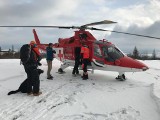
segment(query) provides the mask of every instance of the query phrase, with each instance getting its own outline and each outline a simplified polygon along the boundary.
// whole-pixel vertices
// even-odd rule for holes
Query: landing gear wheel
[[[125,81],[126,79],[126,78],[124,74],[122,74],[122,77]]]
[[[117,75],[119,76],[115,78],[120,81],[125,81],[126,79],[125,75],[123,73],[121,76]]]
[[[62,68],[59,68],[58,71],[59,74],[61,74],[65,73]]]

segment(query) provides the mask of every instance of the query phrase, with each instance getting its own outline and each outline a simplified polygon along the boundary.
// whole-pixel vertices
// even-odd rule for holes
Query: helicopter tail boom
[[[35,40],[38,45],[41,44],[37,34],[34,28],[33,31],[33,32]]]

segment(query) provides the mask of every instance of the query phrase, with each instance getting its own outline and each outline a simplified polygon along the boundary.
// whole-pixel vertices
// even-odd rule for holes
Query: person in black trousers
[[[27,94],[30,95],[38,96],[43,93],[39,91],[40,87],[40,83],[38,69],[37,70],[38,65],[41,65],[40,61],[41,59],[40,55],[39,50],[31,40],[30,46],[31,46],[30,56],[28,61],[24,64],[23,63],[25,71],[27,74]]]
[[[73,76],[79,75],[79,71],[78,68],[80,63],[81,55],[80,56],[81,48],[79,47],[75,47],[75,54],[74,52],[75,56],[75,63],[72,73]]]

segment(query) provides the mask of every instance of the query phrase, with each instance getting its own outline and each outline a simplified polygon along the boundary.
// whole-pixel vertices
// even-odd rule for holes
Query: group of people
[[[72,73],[73,76],[75,76],[79,75],[79,71],[78,68],[80,64],[82,64],[83,74],[82,78],[83,80],[87,80],[88,78],[87,66],[89,63],[89,53],[90,55],[89,51],[89,47],[85,44],[84,43],[82,47],[75,47],[75,63]]]
[[[31,41],[29,45],[29,51],[30,51],[28,55],[30,57],[24,62],[21,63],[24,65],[25,72],[27,73],[27,86],[27,94],[29,95],[38,96],[42,94],[42,92],[40,92],[40,84],[39,75],[40,75],[38,71],[38,66],[41,66],[40,59],[41,61],[41,58],[39,50],[35,42],[36,41]],[[84,45],[81,47],[75,47],[75,63],[74,68],[72,72],[73,76],[80,75],[79,72],[78,68],[81,62],[82,64],[83,74],[82,78],[83,80],[87,80],[88,78],[87,65],[89,61],[89,50],[88,46]],[[48,67],[47,74],[47,79],[53,79],[53,76],[51,74],[52,66],[52,62],[54,58],[54,54],[57,52],[52,48],[53,44],[51,43],[49,43],[48,47],[46,49],[46,58]]]

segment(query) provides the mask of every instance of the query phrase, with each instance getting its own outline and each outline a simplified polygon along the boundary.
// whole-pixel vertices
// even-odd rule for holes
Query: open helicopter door
[[[93,43],[93,49],[92,56],[92,60],[95,66],[98,67],[104,67],[104,60],[101,48],[99,44]]]

